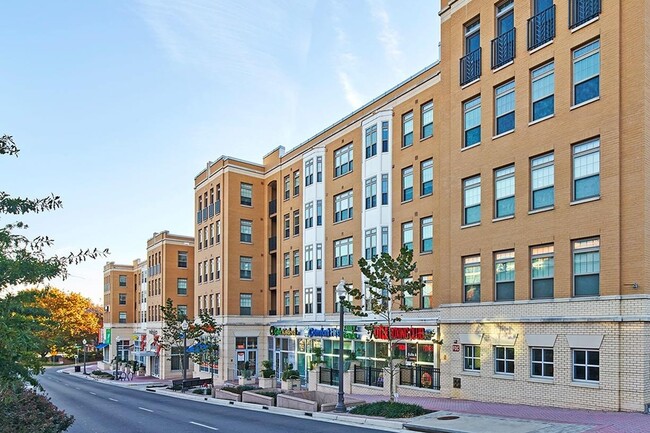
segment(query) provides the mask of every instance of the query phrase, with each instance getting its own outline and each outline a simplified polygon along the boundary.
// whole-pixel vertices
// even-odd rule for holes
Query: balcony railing
[[[354,365],[353,376],[353,383],[362,384],[369,386],[382,387],[384,383],[383,372],[383,368],[369,367],[363,367]]]
[[[217,200],[215,203],[215,214],[218,215],[221,213],[221,200]]]
[[[437,390],[440,390],[440,369],[425,365],[420,365],[412,366],[400,365],[400,385],[413,386],[420,388],[425,388]]]
[[[270,288],[274,288],[277,287],[277,273],[272,273],[268,275],[269,286]]]
[[[327,367],[321,366],[319,369],[319,383],[329,385],[335,386],[333,385],[338,385],[339,381],[339,373],[338,369],[332,369]]]
[[[470,53],[469,53],[460,59],[460,86],[464,85],[476,80],[480,77],[481,73],[481,48],[479,48]]]
[[[601,0],[569,0],[569,28],[575,28],[599,16],[602,7]]]
[[[214,217],[215,211],[214,207],[214,203],[211,203],[209,206],[209,218],[210,218]]]
[[[271,200],[269,203],[269,216],[271,216],[277,213],[277,200]]]
[[[553,40],[555,36],[556,29],[555,28],[555,5],[553,5],[547,9],[528,19],[528,50],[532,50]]]
[[[202,212],[200,209],[197,213],[197,224],[200,224],[202,221]]]
[[[268,239],[268,244],[269,252],[276,251],[277,247],[277,237],[275,236],[273,236]]]
[[[206,207],[202,210],[203,214],[202,217],[203,221],[206,221],[208,218],[208,207]]]
[[[515,58],[516,46],[516,29],[514,28],[504,33],[491,41],[491,63],[492,69],[498,68],[510,62]]]

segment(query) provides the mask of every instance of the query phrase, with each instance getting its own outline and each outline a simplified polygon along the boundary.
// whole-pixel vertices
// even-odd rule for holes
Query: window
[[[295,290],[293,292],[293,305],[294,309],[293,314],[295,315],[299,314],[299,308],[300,304],[299,291]]]
[[[300,271],[300,254],[299,250],[297,250],[293,252],[293,274],[294,276],[299,275]]]
[[[573,199],[576,201],[600,196],[600,139],[596,139],[573,146]]]
[[[294,197],[298,195],[300,190],[300,171],[298,170],[293,173],[293,193]]]
[[[119,275],[119,287],[126,287],[127,285],[127,276],[125,275]]]
[[[514,301],[515,279],[515,271],[514,250],[495,253],[495,301]]]
[[[576,105],[595,99],[599,97],[600,51],[600,43],[598,39],[573,51],[573,103]]]
[[[377,125],[374,125],[366,129],[365,138],[365,155],[366,159],[376,155],[377,153]]]
[[[381,204],[384,205],[388,205],[389,191],[389,179],[388,174],[382,174],[381,177]]]
[[[246,206],[252,206],[252,184],[245,183],[241,182],[243,183],[240,183],[240,204]]]
[[[214,279],[214,260],[215,259],[211,258],[209,260],[209,271],[210,281],[213,281]]]
[[[463,290],[464,302],[480,302],[480,279],[481,275],[480,260],[480,256],[472,256],[463,258]]]
[[[208,280],[208,262],[206,259],[203,264],[204,274],[204,282],[207,282]]]
[[[433,280],[432,275],[422,275],[421,278],[423,285],[421,292],[421,302],[420,304],[422,309],[429,309],[433,308]]]
[[[126,305],[127,301],[127,294],[125,293],[119,293],[118,298],[119,305]]]
[[[599,382],[599,350],[591,350],[573,349],[573,381]]]
[[[119,323],[127,323],[127,313],[125,312],[119,312]]]
[[[334,154],[334,177],[338,177],[347,173],[353,171],[353,147],[352,142],[335,151]]]
[[[463,225],[467,225],[479,223],[481,218],[480,212],[481,204],[481,180],[479,175],[474,177],[463,180]]]
[[[177,305],[177,314],[179,319],[187,318],[188,317],[187,312],[187,305]]]
[[[290,275],[290,253],[285,253],[284,256],[284,277],[289,277]]]
[[[308,160],[307,160],[305,164],[305,186],[309,186],[313,184],[314,178],[314,163],[313,158]]]
[[[293,235],[295,236],[299,235],[300,231],[300,217],[299,210],[295,210],[293,213]]]
[[[382,228],[381,226],[381,242],[382,248],[381,252],[384,253],[388,253],[389,251],[389,229],[387,226],[383,226]]]
[[[513,60],[515,56],[515,42],[514,19],[514,0],[507,0],[500,3],[496,8],[496,28],[497,36],[492,42],[492,68],[495,69],[507,64]]]
[[[554,114],[554,63],[550,62],[531,71],[531,103],[532,121],[534,121],[548,117]]]
[[[216,242],[219,243],[220,243],[221,233],[221,222],[220,220],[216,222]]]
[[[365,245],[365,256],[364,254],[366,260],[370,260],[377,255],[377,229],[373,228],[365,231],[364,243]]]
[[[421,106],[421,138],[424,139],[433,136],[433,102],[429,101]]]
[[[481,139],[481,97],[479,96],[464,103],[464,140],[463,147],[468,147],[479,144]]]
[[[346,238],[334,241],[334,268],[349,266],[353,265],[353,237],[348,237],[350,238]]]
[[[382,152],[388,152],[389,150],[389,126],[388,122],[384,121],[383,123],[382,121]]]
[[[188,262],[188,252],[184,251],[179,251],[178,254],[178,267],[181,268],[187,268]]]
[[[204,248],[207,248],[208,246],[208,227],[206,226],[203,231],[204,231],[204,237],[203,235],[204,241]]]
[[[495,170],[495,218],[502,218],[514,215],[515,209],[515,168],[513,164],[512,165]]]
[[[214,235],[214,224],[210,224],[210,246],[214,245],[215,238]]]
[[[305,229],[307,229],[313,227],[313,202],[310,202],[305,204]]]
[[[353,190],[350,190],[334,196],[334,222],[338,222],[347,220],[352,219],[353,215]]]
[[[313,312],[313,288],[305,288],[304,299],[304,310],[305,314],[312,314]]]
[[[575,296],[599,296],[600,250],[600,243],[598,238],[586,239],[573,241],[573,276],[574,292]]]
[[[554,203],[554,153],[549,153],[531,159],[531,192],[532,210],[536,210],[553,207]]]
[[[500,135],[515,129],[515,81],[511,81],[495,88],[495,118],[496,126],[495,135]]]
[[[365,208],[369,209],[373,208],[377,206],[377,178],[378,177],[374,176],[365,180]]]
[[[240,315],[251,315],[252,311],[252,294],[250,293],[241,293],[240,296]]]
[[[290,292],[284,292],[284,315],[289,315],[290,313],[291,300],[290,296]]]
[[[407,147],[413,145],[413,111],[407,113],[402,116],[402,148]]]
[[[283,226],[284,230],[284,238],[286,239],[290,237],[291,230],[290,227],[290,215],[285,213],[284,218]]]
[[[318,269],[322,269],[322,244],[318,243],[316,246],[316,268]]]
[[[221,269],[221,257],[217,257],[216,260],[216,279],[220,279]]]
[[[480,22],[481,21],[477,20],[472,22],[465,25],[465,54],[472,53],[480,48]]]
[[[203,230],[200,228],[199,227],[198,234],[198,249],[201,250],[203,245]]]
[[[463,369],[466,371],[481,371],[481,353],[480,346],[476,345],[463,345],[463,351],[464,365]]]
[[[202,283],[203,273],[203,267],[202,262],[199,262],[198,265],[198,283]]]
[[[305,271],[309,271],[313,270],[313,247],[314,246],[310,245],[305,247]]]
[[[554,245],[544,245],[531,248],[531,261],[532,299],[551,298],[554,296]]]
[[[188,289],[187,282],[187,278],[177,278],[177,294],[180,295],[187,295],[187,287]]]
[[[553,378],[554,374],[554,364],[553,357],[554,353],[553,349],[545,348],[531,348],[531,377],[548,378]]]
[[[252,242],[252,221],[250,220],[242,220],[244,219],[240,220],[240,240],[241,242],[250,243]]]
[[[433,159],[429,159],[422,162],[420,167],[421,169],[420,177],[421,181],[421,188],[420,192],[421,196],[431,195],[433,191]]]
[[[252,257],[250,257],[240,256],[240,278],[243,279],[251,279],[252,277]]]
[[[284,200],[288,200],[290,197],[290,193],[291,189],[290,184],[290,176],[288,175],[284,177]]]
[[[318,287],[316,289],[316,313],[320,315],[323,311],[322,310],[322,288]]]
[[[514,374],[514,347],[504,346],[494,346],[495,356],[495,373],[500,374]]]
[[[481,74],[481,58],[480,35],[480,21],[477,19],[466,24],[464,28],[465,32],[465,55],[461,58],[460,65],[460,85],[463,86],[474,81],[479,79]]]
[[[420,253],[427,253],[432,252],[433,248],[433,219],[430,215],[429,217],[420,218]]]
[[[406,222],[401,225],[402,231],[402,246],[409,250],[413,250],[413,222]]]
[[[409,201],[413,199],[413,166],[402,169],[401,175],[402,173],[402,202]]]
[[[321,156],[318,156],[316,159],[316,168],[317,182],[322,182],[323,162],[321,161],[323,161]]]

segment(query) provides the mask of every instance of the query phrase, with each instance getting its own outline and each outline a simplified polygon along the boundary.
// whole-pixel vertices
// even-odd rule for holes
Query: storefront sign
[[[392,340],[425,340],[427,335],[425,328],[419,327],[391,327],[390,331],[391,331],[390,335]],[[379,325],[372,328],[371,338],[382,340],[388,340],[388,327]]]
[[[458,344],[453,344],[452,347],[452,351],[455,352],[460,352],[460,345]]]
[[[352,325],[348,325],[344,326],[344,338],[347,339],[353,340],[357,340],[361,339],[361,333],[359,327]]]
[[[322,337],[326,338],[333,337],[339,337],[339,328],[308,328],[308,337]]]
[[[295,336],[299,334],[298,329],[296,328],[284,328],[271,326],[269,329],[269,334],[272,336]]]
[[[239,362],[243,362],[245,359],[245,353],[243,352],[237,352],[237,361]]]

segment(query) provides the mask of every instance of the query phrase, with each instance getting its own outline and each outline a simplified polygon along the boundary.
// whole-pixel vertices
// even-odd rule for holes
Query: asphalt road
[[[231,433],[298,433],[302,432],[317,433],[368,433],[374,430],[254,411],[175,398],[150,392],[106,384],[98,381],[93,381],[67,374],[57,373],[57,369],[49,369],[39,379],[53,403],[75,417],[75,421],[68,433],[163,433],[167,432],[182,433],[207,433],[217,431]]]

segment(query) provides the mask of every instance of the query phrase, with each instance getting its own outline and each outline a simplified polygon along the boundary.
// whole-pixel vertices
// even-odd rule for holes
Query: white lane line
[[[153,412],[153,410],[142,407],[138,407],[138,409],[149,412]]]
[[[98,395],[94,392],[88,392],[92,395],[96,395],[94,396]]]
[[[108,398],[109,400],[114,402],[118,402],[118,400],[113,398]]]
[[[80,388],[78,387],[73,387],[77,390],[80,390]]]
[[[208,429],[215,430],[215,431],[220,429],[213,427],[209,426],[199,423],[191,421],[190,420],[190,424],[191,424],[203,427]]]

